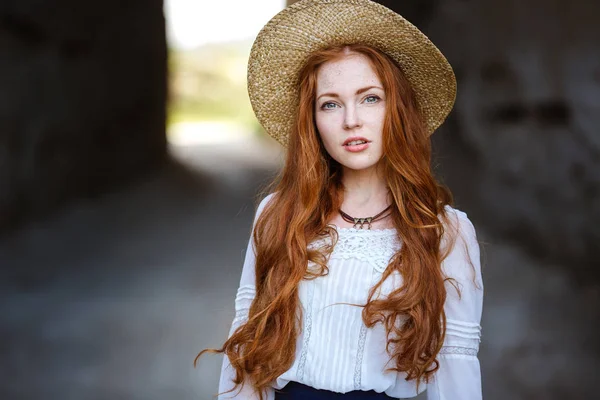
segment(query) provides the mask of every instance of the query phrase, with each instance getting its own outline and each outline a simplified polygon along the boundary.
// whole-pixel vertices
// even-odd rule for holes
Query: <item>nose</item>
[[[362,125],[355,105],[350,105],[345,108],[344,123],[344,129],[348,130],[356,128]]]

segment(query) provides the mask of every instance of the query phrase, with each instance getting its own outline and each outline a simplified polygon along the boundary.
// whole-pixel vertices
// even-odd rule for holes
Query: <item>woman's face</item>
[[[317,128],[325,148],[332,158],[346,168],[354,170],[363,170],[375,167],[383,155],[382,142],[382,135],[384,119],[386,110],[385,103],[385,95],[382,83],[371,66],[370,61],[363,55],[352,53],[338,60],[325,63],[320,68],[317,75],[317,81],[315,111]]]

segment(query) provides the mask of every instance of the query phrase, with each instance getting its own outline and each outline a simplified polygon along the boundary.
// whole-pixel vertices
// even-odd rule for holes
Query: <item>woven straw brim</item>
[[[293,126],[298,107],[299,93],[298,75],[312,52],[336,45],[359,43],[377,48],[393,58],[399,65],[413,88],[429,134],[433,133],[446,118],[453,106],[456,95],[456,80],[450,64],[433,43],[420,31],[400,15],[381,5],[368,0],[302,0],[283,10],[269,21],[258,34],[251,51],[248,67],[248,90],[251,103],[257,118],[268,134],[285,146]]]

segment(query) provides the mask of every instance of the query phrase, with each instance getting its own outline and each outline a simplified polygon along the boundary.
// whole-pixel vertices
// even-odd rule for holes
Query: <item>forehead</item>
[[[332,90],[337,92],[344,91],[349,91],[353,93],[357,89],[369,86],[382,86],[380,80],[367,57],[360,54],[349,54],[339,59],[324,63],[319,69],[317,75],[317,93],[322,93]]]

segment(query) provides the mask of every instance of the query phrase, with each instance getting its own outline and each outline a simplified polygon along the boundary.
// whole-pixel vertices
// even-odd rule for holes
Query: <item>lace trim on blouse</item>
[[[439,355],[458,355],[473,356],[473,357],[477,356],[478,350],[475,348],[455,346],[445,346],[440,350]]]
[[[362,383],[362,365],[364,353],[367,331],[367,327],[363,324],[360,331],[358,347],[357,354],[357,358],[354,375],[354,386],[355,390],[360,390]]]
[[[362,367],[365,348],[365,345],[368,329],[362,322],[359,336],[356,362],[354,374],[354,386],[355,390],[362,390]],[[379,275],[374,268],[372,275],[371,282],[371,287],[375,284],[379,276]]]
[[[351,228],[337,228],[338,234],[338,240],[331,254],[330,259],[348,259],[353,258],[370,264],[379,272],[383,272],[389,264],[390,260],[395,253],[400,250],[401,246],[395,229],[364,230]],[[308,245],[309,249],[318,249],[330,243],[331,238],[323,238],[315,241]]]
[[[476,323],[472,323],[451,319],[447,319],[446,324],[446,335],[445,344],[440,351],[438,355],[445,356],[466,356],[477,357],[481,335],[481,326]]]
[[[300,380],[302,380],[304,376],[304,369],[306,361],[308,348],[309,344],[309,340],[311,335],[312,325],[312,305],[314,293],[314,286],[310,284],[309,289],[309,296],[308,306],[305,312],[305,321],[304,332],[303,345],[298,366],[298,370],[297,375]]]

